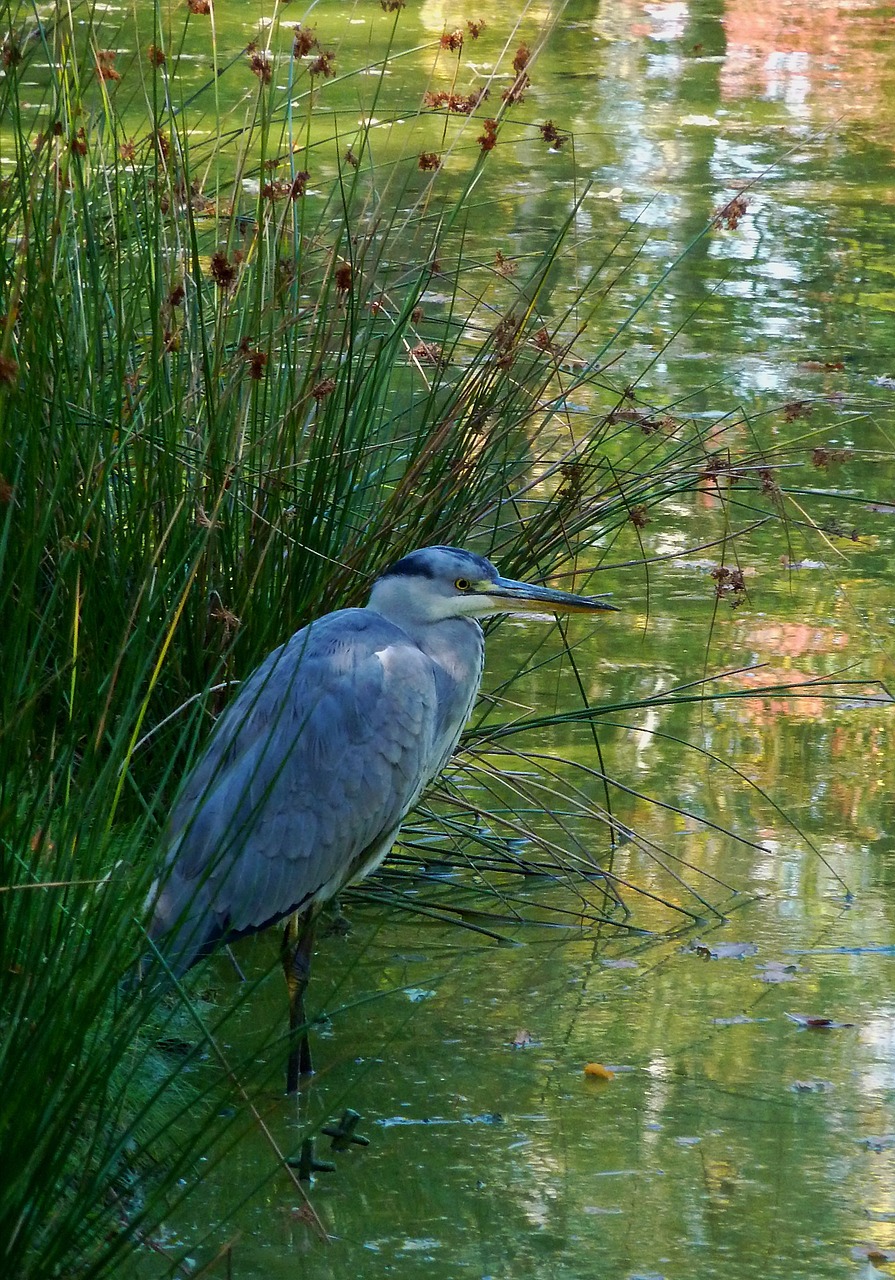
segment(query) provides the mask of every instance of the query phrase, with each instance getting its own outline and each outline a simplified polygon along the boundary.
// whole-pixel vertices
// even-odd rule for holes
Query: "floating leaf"
[[[860,1261],[867,1260],[875,1266],[895,1261],[895,1249],[886,1249],[874,1244],[861,1244],[853,1247],[849,1253],[852,1258]]]
[[[785,1016],[800,1026],[809,1029],[835,1029],[849,1027],[855,1025],[847,1022],[840,1022],[826,1016],[816,1015],[795,1014],[786,1012]]]
[[[684,949],[693,953],[703,959],[743,959],[756,955],[758,951],[756,944],[747,942],[741,943],[728,942],[717,943],[711,946],[696,940]]]
[[[524,1049],[530,1047],[534,1042],[532,1035],[528,1030],[522,1029],[517,1032],[512,1041],[512,1047],[519,1049]]]
[[[730,1026],[751,1024],[769,1021],[769,1018],[761,1018],[751,1017],[743,1014],[733,1016],[724,1018],[716,1018],[712,1019],[712,1024],[720,1026]]]
[[[613,1079],[616,1073],[601,1063],[592,1062],[585,1065],[584,1070],[584,1074],[589,1077],[606,1081]]]
[[[801,967],[797,964],[773,960],[759,966],[757,975],[760,981],[767,983],[778,983],[794,981],[797,973],[801,972]]]
[[[792,1091],[799,1093],[822,1093],[830,1091],[833,1087],[832,1082],[825,1080],[813,1079],[811,1080],[797,1080],[792,1083],[791,1087]]]
[[[895,1134],[887,1134],[878,1136],[869,1136],[861,1140],[861,1144],[868,1149],[877,1152],[885,1151],[895,1147]]]

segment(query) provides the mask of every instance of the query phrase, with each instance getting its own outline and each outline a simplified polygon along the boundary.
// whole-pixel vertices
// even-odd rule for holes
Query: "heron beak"
[[[567,592],[507,579],[500,577],[488,587],[487,594],[493,598],[496,612],[527,612],[542,610],[559,614],[582,613],[588,614],[600,611],[618,611],[617,607],[598,596],[580,596]]]

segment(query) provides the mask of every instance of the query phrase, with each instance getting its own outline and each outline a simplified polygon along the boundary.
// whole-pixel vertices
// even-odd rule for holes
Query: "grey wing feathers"
[[[183,970],[212,940],[251,931],[319,897],[328,897],[365,865],[386,853],[401,821],[441,762],[444,746],[438,742],[438,700],[434,664],[397,626],[366,610],[347,610],[328,616],[295,634],[253,673],[217,723],[205,753],[175,805],[167,828],[168,868],[158,895],[153,935],[168,938],[167,948]]]

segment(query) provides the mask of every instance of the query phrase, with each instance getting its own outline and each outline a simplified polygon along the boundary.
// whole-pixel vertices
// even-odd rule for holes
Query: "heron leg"
[[[291,1095],[298,1091],[300,1076],[312,1074],[313,1068],[307,1031],[304,995],[308,984],[314,943],[315,913],[311,909],[303,915],[295,914],[288,920],[284,934],[281,955],[289,999],[289,1019],[290,1043],[287,1070],[286,1092]]]

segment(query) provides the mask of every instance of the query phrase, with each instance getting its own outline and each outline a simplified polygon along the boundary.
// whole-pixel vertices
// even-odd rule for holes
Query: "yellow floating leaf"
[[[584,1075],[594,1078],[604,1080],[609,1080],[614,1079],[615,1073],[604,1065],[592,1061],[584,1066]]]

